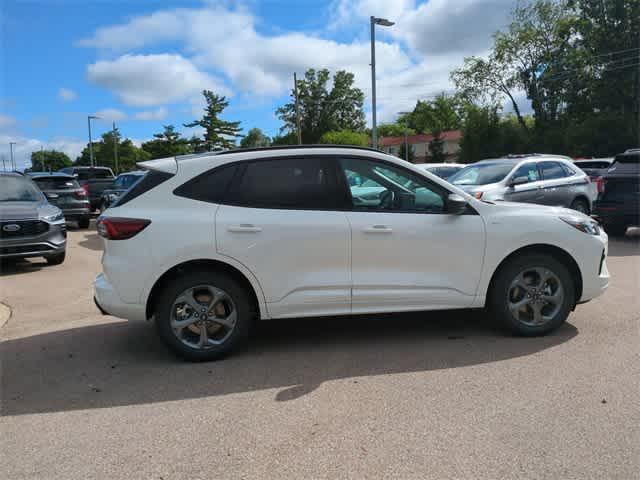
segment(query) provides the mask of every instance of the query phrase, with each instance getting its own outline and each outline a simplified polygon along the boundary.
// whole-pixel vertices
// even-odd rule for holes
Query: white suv
[[[173,351],[192,361],[218,358],[245,342],[253,318],[261,319],[487,307],[495,318],[518,335],[542,335],[561,325],[575,305],[599,296],[610,282],[606,264],[607,236],[591,218],[569,209],[516,203],[479,201],[438,177],[394,157],[371,150],[345,147],[299,147],[246,150],[154,160],[140,165],[149,172],[100,217],[97,230],[104,239],[103,271],[95,280],[96,303],[103,312],[127,319],[154,319],[161,338]]]

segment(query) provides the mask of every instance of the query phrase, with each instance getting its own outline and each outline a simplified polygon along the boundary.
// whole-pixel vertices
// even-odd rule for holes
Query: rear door
[[[258,280],[264,293],[269,314],[274,317],[286,317],[350,313],[351,304],[351,233],[345,212],[340,210],[344,203],[336,193],[336,171],[328,157],[316,156],[261,159],[242,163],[236,175],[226,201],[218,209],[215,217],[217,249],[219,253],[233,258],[248,268]]]
[[[545,193],[542,187],[542,183],[538,166],[536,162],[529,162],[517,167],[510,177],[510,181],[516,178],[524,177],[528,179],[526,183],[509,187],[508,186],[503,198],[507,201],[542,204],[546,201],[544,197]]]
[[[547,205],[568,207],[572,202],[575,196],[572,188],[574,183],[570,178],[569,172],[560,162],[554,161],[542,161],[538,163],[542,177],[544,193],[543,203]],[[586,185],[586,179],[580,183],[584,186]]]

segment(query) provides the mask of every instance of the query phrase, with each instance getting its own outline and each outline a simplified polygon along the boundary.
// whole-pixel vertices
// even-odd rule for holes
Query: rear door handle
[[[383,233],[385,234],[392,233],[392,229],[389,227],[385,225],[373,225],[373,226],[365,228],[363,233]]]
[[[257,233],[262,231],[262,228],[251,224],[241,224],[239,225],[233,225],[228,227],[227,231],[234,233]]]

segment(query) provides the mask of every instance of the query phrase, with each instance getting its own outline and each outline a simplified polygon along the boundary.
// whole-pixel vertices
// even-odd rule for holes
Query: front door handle
[[[383,233],[385,234],[392,233],[392,229],[389,227],[385,225],[373,225],[373,226],[365,228],[363,233]]]
[[[233,225],[228,227],[227,231],[234,233],[257,233],[262,231],[262,228],[251,224],[241,224],[239,225]]]

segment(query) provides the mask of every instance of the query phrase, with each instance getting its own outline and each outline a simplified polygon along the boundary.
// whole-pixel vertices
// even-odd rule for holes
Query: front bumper
[[[101,313],[129,320],[146,320],[146,305],[126,303],[122,301],[117,292],[107,277],[104,273],[100,273],[95,279],[94,284],[94,301]]]
[[[600,257],[589,262],[587,268],[582,272],[583,282],[582,295],[578,303],[584,303],[603,294],[609,286],[610,280],[610,274],[607,266],[606,259],[608,255],[608,238],[605,232],[601,232],[599,239],[602,243],[601,253]]]
[[[50,223],[48,231],[38,235],[0,239],[0,258],[18,258],[43,257],[64,253],[66,249],[66,226],[64,222]]]

